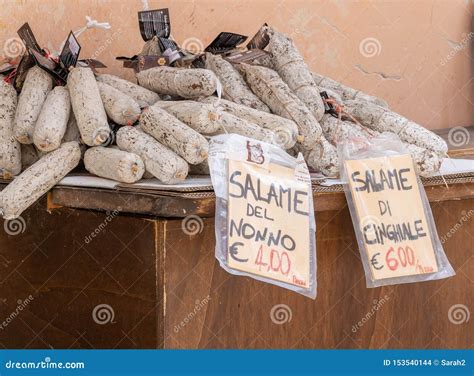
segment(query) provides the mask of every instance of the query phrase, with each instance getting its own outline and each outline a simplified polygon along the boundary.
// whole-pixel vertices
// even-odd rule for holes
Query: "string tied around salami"
[[[323,98],[324,103],[328,104],[330,109],[326,111],[328,113],[336,117],[340,120],[342,120],[343,115],[344,116],[348,118],[356,124],[360,126],[361,125],[359,121],[350,114],[344,110],[344,106],[338,103],[335,99],[331,98],[329,98],[325,92],[322,92],[321,95]],[[326,94],[326,97],[322,94]]]
[[[86,22],[85,26],[82,27],[74,32],[74,36],[77,38],[83,33],[87,30],[92,29],[102,29],[107,30],[111,28],[111,25],[107,22],[98,22],[97,20],[93,19],[89,16],[86,16]],[[65,39],[61,44],[61,45],[58,51],[62,51],[67,41],[67,39]],[[54,55],[59,56],[59,52]]]
[[[14,68],[7,76],[3,78],[3,81],[7,83],[11,84],[16,75],[17,71],[17,68]]]
[[[214,107],[216,115],[218,116],[222,113],[222,109],[220,105],[222,97],[222,93],[223,89],[222,84],[217,76],[215,78],[216,88],[217,100],[214,102],[212,102],[212,106]],[[220,125],[226,135],[229,133],[225,127],[223,123],[220,124]]]
[[[344,106],[337,102],[334,98],[330,98],[325,91],[323,91],[320,93],[326,108],[326,113],[327,113],[335,117],[342,122],[343,117],[347,118],[350,120],[369,138],[376,136],[376,133],[369,129],[365,127],[355,118],[344,110]],[[338,122],[337,125],[336,138],[337,142],[343,141],[342,140],[341,122]]]

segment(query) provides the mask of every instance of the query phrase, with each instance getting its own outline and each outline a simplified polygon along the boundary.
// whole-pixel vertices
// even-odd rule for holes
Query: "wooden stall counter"
[[[214,256],[214,196],[212,191],[190,192],[140,192],[107,189],[56,187],[44,198],[24,213],[18,221],[5,222],[0,235],[0,347],[9,348],[361,348],[472,348],[473,320],[468,320],[473,299],[474,174],[462,175],[424,182],[443,247],[456,272],[454,277],[442,280],[369,289],[366,285],[358,248],[344,194],[340,187],[314,186],[314,197],[317,227],[317,299],[313,300],[284,289],[248,278],[230,275],[220,267]]]

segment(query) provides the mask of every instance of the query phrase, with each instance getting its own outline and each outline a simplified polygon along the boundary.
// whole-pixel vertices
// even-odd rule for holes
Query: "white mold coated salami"
[[[158,106],[151,106],[144,111],[140,118],[140,129],[153,137],[158,141],[175,152],[190,164],[198,164],[207,158],[209,145],[207,140],[200,134]]]
[[[155,67],[137,73],[137,78],[140,85],[148,89],[160,94],[176,95],[185,98],[197,98],[203,96],[210,96],[216,91],[218,79],[212,71],[205,69],[194,69],[167,67]]]
[[[184,180],[188,173],[188,166],[187,162],[165,146],[160,143],[152,137],[145,133],[132,127],[127,126],[119,129],[116,136],[117,144],[120,149],[126,151],[139,155],[142,159],[145,165],[146,170],[159,180],[165,183],[172,183]]]
[[[45,155],[35,163],[15,178],[0,194],[0,213],[4,219],[10,220],[16,218],[43,195],[47,192],[68,173],[77,166],[80,160],[81,154],[78,142],[69,142],[62,145],[57,149]]]
[[[315,83],[311,73],[303,58],[290,38],[270,27],[266,27],[265,29],[270,39],[267,49],[271,54],[274,67],[284,81],[310,110],[313,114],[316,120],[320,120],[324,114],[325,108],[318,88]]]
[[[76,67],[69,73],[67,81],[71,100],[72,107],[81,136],[84,143],[89,146],[96,146],[102,144],[109,138],[110,132],[110,128],[107,121],[107,116],[101,98],[98,86],[91,68]]]
[[[402,141],[433,151],[441,155],[445,155],[448,149],[446,142],[440,137],[422,126],[409,120],[402,116],[385,108],[364,100],[349,100],[344,103],[344,110],[365,126],[380,132],[388,131],[397,134]]]
[[[15,138],[13,134],[14,120],[17,103],[17,94],[12,85],[6,82],[0,77],[0,176],[4,178],[9,178],[21,172],[21,155],[20,144]]]
[[[90,148],[85,152],[84,159],[84,164],[86,169],[93,174],[101,177],[127,183],[133,183],[141,179],[145,171],[144,163],[138,155],[117,149],[99,146]]]
[[[259,126],[270,130],[276,134],[276,141],[283,149],[287,150],[294,146],[298,138],[298,127],[294,121],[277,115],[261,111],[236,103],[223,99],[220,100],[216,97],[210,97],[200,100],[205,103],[210,103],[217,106],[226,112],[245,120],[254,123]]]
[[[113,75],[107,74],[101,74],[96,77],[97,81],[107,84],[111,86],[132,98],[138,103],[141,108],[147,107],[155,103],[160,100],[159,95],[154,92],[136,84],[127,80],[118,77]]]
[[[299,130],[299,134],[303,136],[302,145],[308,150],[316,146],[322,135],[322,130],[317,120],[302,101],[296,96],[275,71],[261,66],[253,66],[246,64],[241,64],[242,69],[245,73],[245,78],[254,93],[268,105],[274,114],[293,120],[297,125]]]
[[[331,143],[336,144],[342,140],[346,140],[350,138],[358,138],[362,139],[380,135],[380,132],[373,130],[367,129],[364,127],[348,121],[342,121],[330,115],[325,114],[320,123],[326,137]],[[411,144],[404,142],[405,146],[413,159],[416,170],[419,175],[425,177],[431,176],[439,170],[443,158],[438,154],[430,150]]]
[[[16,138],[20,143],[27,144],[33,143],[33,134],[37,119],[48,94],[51,90],[53,85],[53,81],[50,75],[38,66],[34,66],[28,70],[22,89],[21,93],[18,99],[18,105],[16,111],[14,125],[14,134]]]
[[[219,130],[213,135],[224,134],[232,134],[232,133],[266,142],[271,144],[278,145],[277,138],[274,132],[268,129],[263,128],[254,123],[248,121],[231,114],[224,111],[220,113],[217,121],[220,125]]]
[[[219,111],[212,105],[188,100],[186,101],[160,101],[155,104],[161,107],[200,134],[211,134],[219,130],[220,126],[219,122],[217,121],[219,117]]]
[[[71,108],[69,93],[67,88],[63,86],[57,86],[49,93],[43,105],[39,116],[37,120],[33,135],[33,140],[35,145],[39,150],[48,152],[57,149],[60,145],[67,128],[68,120],[70,116]]]
[[[136,101],[132,98],[111,86],[102,82],[97,82],[101,98],[106,112],[109,118],[119,125],[131,125],[137,121],[140,115],[141,111],[140,107]]]
[[[237,103],[265,112],[271,112],[267,105],[260,100],[250,89],[238,71],[234,68],[232,64],[224,59],[219,55],[214,55],[210,53],[206,53],[206,68],[213,71],[219,79],[222,85],[222,97],[230,101]]]

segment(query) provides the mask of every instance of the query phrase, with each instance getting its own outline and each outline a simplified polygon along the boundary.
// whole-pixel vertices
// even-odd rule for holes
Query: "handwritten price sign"
[[[228,225],[228,264],[231,268],[297,286],[308,287],[310,282],[310,216],[310,202],[311,188],[307,181],[295,179],[295,170],[271,163],[264,167],[235,160],[229,160]]]
[[[360,228],[355,229],[360,232],[359,239],[363,239],[365,249],[373,279],[377,280],[398,277],[438,272],[438,267],[429,227],[425,213],[412,160],[409,155],[400,155],[396,156],[344,161],[349,182],[349,186],[356,211]]]

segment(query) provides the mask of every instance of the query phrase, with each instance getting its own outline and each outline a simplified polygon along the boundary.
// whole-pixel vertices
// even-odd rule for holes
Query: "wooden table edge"
[[[190,215],[196,215],[202,217],[213,217],[215,209],[215,197],[212,192],[199,192],[196,197],[189,195],[171,195],[139,192],[135,193],[104,189],[69,187],[56,187],[48,193],[48,204],[50,209],[57,207],[65,207],[104,211],[112,211],[117,210],[122,213],[126,213],[145,216],[172,218],[184,218]],[[429,202],[438,202],[454,200],[474,199],[474,181],[468,182],[451,183],[448,187],[444,185],[438,185],[424,186]],[[344,192],[340,191],[334,192],[322,192],[314,191],[313,197],[315,212],[343,210],[347,204]]]

